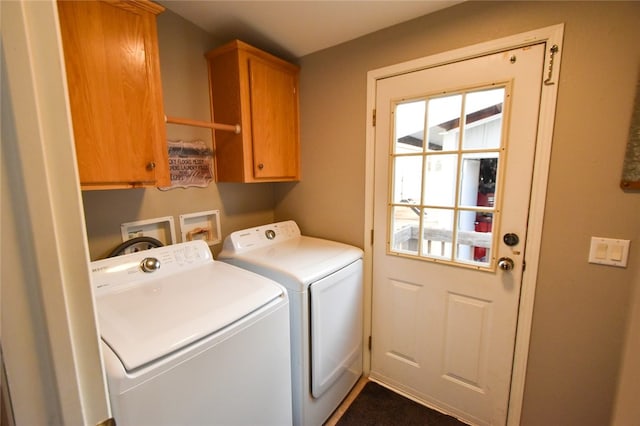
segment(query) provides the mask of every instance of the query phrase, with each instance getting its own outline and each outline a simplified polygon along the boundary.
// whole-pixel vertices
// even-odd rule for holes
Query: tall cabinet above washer
[[[223,123],[240,123],[241,133],[214,130],[215,170],[216,182],[264,182],[295,181],[300,179],[299,116],[298,83],[299,67],[236,39],[207,53],[213,121]]]
[[[77,160],[82,189],[112,189],[151,186],[166,186],[170,184],[156,23],[156,15],[164,11],[164,7],[147,0],[123,1],[78,1],[58,0],[58,7],[75,141]]]

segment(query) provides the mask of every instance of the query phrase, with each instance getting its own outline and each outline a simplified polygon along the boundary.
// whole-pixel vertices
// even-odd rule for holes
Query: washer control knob
[[[143,259],[140,263],[140,268],[141,268],[143,272],[148,273],[154,272],[160,268],[160,262],[157,258],[149,257],[148,257]]]
[[[272,240],[276,237],[276,234],[274,230],[270,229],[269,229],[265,231],[265,235],[267,239]]]

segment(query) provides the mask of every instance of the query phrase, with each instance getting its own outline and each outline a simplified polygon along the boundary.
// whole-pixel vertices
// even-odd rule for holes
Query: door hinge
[[[111,418],[106,419],[96,424],[96,426],[116,426],[116,424],[115,419],[111,417]]]
[[[373,109],[372,114],[372,126],[375,127],[376,125],[376,109]]]
[[[374,241],[374,229],[371,229],[370,234],[370,244],[373,245]]]
[[[368,348],[370,352],[372,349],[372,336],[369,336],[368,339]]]

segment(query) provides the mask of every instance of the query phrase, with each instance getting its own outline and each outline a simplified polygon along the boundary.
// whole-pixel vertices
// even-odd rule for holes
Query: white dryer
[[[119,426],[172,425],[286,425],[292,422],[288,299],[286,291],[281,285],[258,275],[213,259],[207,243],[201,241],[193,241],[92,262],[91,267],[96,309],[109,394],[113,415]]]
[[[226,238],[218,259],[260,274],[284,285],[288,290],[290,303],[293,410],[293,425],[320,426],[332,414],[362,374],[363,280],[362,251],[356,247],[336,242],[301,235],[299,228],[294,221],[286,221],[234,232]]]

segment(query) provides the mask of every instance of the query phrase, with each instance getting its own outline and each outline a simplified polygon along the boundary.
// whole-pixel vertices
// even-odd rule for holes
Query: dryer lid
[[[282,284],[290,290],[301,291],[306,291],[311,284],[337,271],[354,262],[362,257],[362,251],[358,248],[342,243],[312,237],[303,236],[272,245],[240,253],[221,253],[218,259],[233,264],[260,274]]]
[[[234,232],[227,236],[218,259],[255,272],[274,280],[286,286],[290,290],[303,292],[307,290],[309,285],[335,272],[363,257],[362,250],[353,246],[334,241],[301,235],[298,226],[292,221],[285,221]]]
[[[135,284],[97,295],[96,299],[99,327],[102,338],[120,359],[126,370],[130,371],[171,353],[207,336],[220,331],[284,294],[283,289],[272,281],[222,262],[212,262],[197,268],[153,280]]]

